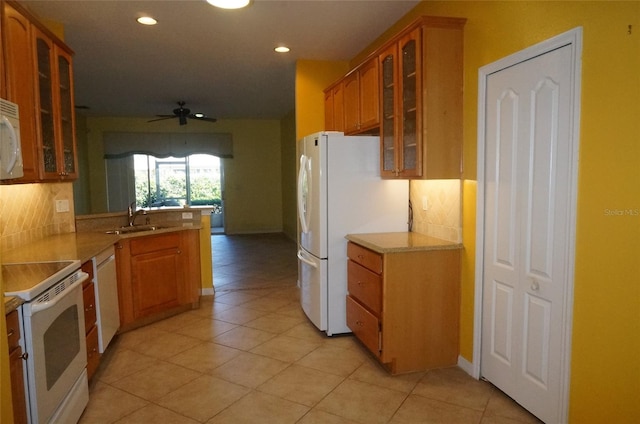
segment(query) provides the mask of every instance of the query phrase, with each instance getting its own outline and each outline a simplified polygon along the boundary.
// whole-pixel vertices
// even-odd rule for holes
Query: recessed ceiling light
[[[137,22],[144,25],[153,25],[157,24],[157,22],[154,18],[147,16],[142,16],[137,19]]]
[[[210,4],[216,7],[227,9],[238,9],[243,8],[247,6],[251,3],[251,0],[205,0]]]
[[[279,46],[274,49],[277,52],[282,53],[286,53],[290,51],[290,49],[288,47],[284,46]]]

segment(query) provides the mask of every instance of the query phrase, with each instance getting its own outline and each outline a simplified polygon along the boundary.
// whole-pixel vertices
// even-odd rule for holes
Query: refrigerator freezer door
[[[327,164],[326,145],[327,134],[321,133],[303,138],[300,142],[299,148],[301,152],[300,163],[300,169],[298,179],[298,208],[300,223],[300,244],[306,251],[319,258],[327,258],[327,201],[326,176]]]
[[[326,285],[327,279],[327,261],[319,259],[311,255],[302,248],[300,248],[297,254],[299,261],[299,280],[301,304],[304,311],[307,316],[317,328],[324,332],[327,328],[327,289]]]

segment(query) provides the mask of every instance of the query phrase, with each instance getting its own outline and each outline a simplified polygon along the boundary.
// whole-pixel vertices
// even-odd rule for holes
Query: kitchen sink
[[[127,226],[121,227],[111,230],[106,231],[106,234],[127,234],[140,232],[160,230],[160,229],[171,228],[167,226],[147,225],[136,225],[134,226]]]

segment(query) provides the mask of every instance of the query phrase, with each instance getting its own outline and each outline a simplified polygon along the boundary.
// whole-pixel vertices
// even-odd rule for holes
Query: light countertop
[[[381,254],[397,252],[435,250],[462,249],[462,243],[451,242],[422,234],[413,232],[390,232],[387,233],[347,234],[346,239]]]
[[[107,248],[113,245],[122,239],[127,238],[146,236],[175,231],[198,230],[200,226],[178,227],[179,226],[158,230],[116,235],[112,234],[107,234],[101,231],[68,233],[48,236],[44,238],[13,249],[2,252],[2,263],[9,263],[53,261],[74,260],[79,260],[83,263],[89,260]],[[12,297],[4,297],[5,307],[5,314],[15,309],[23,302],[19,299]]]

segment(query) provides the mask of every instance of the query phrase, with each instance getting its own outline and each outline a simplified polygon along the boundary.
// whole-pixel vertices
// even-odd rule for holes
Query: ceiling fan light
[[[137,17],[137,22],[144,25],[153,25],[157,24],[157,21],[153,18],[149,16],[143,16],[138,18]]]
[[[202,113],[194,113],[194,116],[197,118],[203,118],[205,115]]]
[[[288,47],[284,46],[278,46],[274,48],[275,51],[279,53],[286,53],[290,51],[290,49]]]
[[[251,0],[205,0],[210,4],[216,7],[226,9],[238,9],[246,7],[250,4]]]

